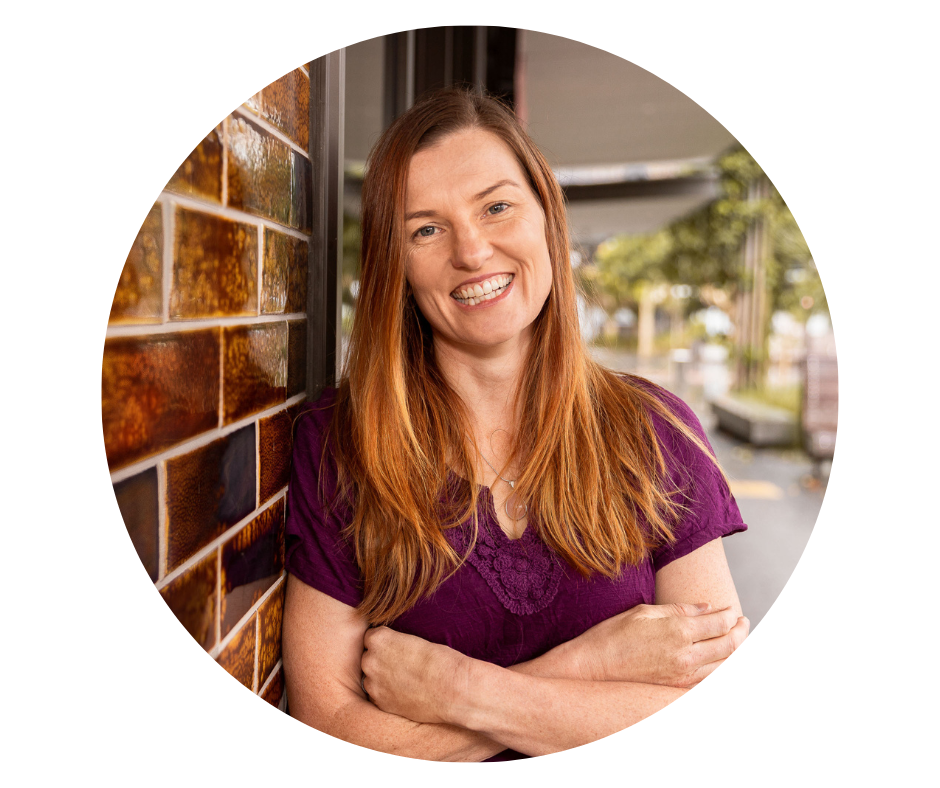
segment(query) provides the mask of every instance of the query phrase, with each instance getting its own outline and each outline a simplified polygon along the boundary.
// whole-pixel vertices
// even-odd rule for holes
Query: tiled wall
[[[144,567],[180,623],[232,676],[271,703],[283,706],[280,631],[284,594],[284,515],[292,420],[305,396],[307,261],[312,221],[311,166],[308,156],[308,71],[304,66],[284,76],[239,107],[206,136],[170,180],[146,218],[128,256],[112,304],[102,367],[102,418],[107,455],[119,508]]]

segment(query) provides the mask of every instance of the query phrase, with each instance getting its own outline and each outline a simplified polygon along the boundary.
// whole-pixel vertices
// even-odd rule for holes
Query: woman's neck
[[[529,339],[521,337],[506,345],[482,349],[459,346],[435,340],[435,355],[438,366],[442,374],[467,407],[479,439],[486,430],[502,429],[514,435],[517,421],[515,407],[517,394],[528,355]]]

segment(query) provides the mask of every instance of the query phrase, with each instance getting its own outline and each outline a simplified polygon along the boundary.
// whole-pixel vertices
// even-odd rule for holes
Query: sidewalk
[[[755,449],[715,429],[715,420],[701,392],[701,386],[676,385],[676,375],[670,371],[668,359],[655,359],[641,366],[632,354],[601,348],[592,348],[592,354],[597,361],[612,369],[641,375],[674,392],[689,404],[701,421],[718,459],[731,481],[732,490],[749,530],[723,540],[723,544],[745,614],[750,619],[752,630],[757,626],[785,585],[804,550],[817,518],[826,486],[807,486],[805,482],[812,469],[812,462],[798,450]]]

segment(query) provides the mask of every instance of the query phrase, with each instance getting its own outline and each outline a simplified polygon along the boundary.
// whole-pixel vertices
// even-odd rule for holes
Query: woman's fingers
[[[686,631],[692,642],[706,641],[723,636],[729,633],[739,620],[738,616],[732,608],[728,608],[686,619]]]
[[[735,625],[726,633],[717,637],[696,642],[691,648],[695,663],[702,665],[723,660],[729,656],[743,641],[749,632],[749,621],[744,616],[737,618]]]

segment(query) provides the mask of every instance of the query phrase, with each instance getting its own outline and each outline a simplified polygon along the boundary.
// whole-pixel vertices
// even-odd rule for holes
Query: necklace
[[[513,491],[507,499],[504,506],[506,513],[512,520],[517,521],[522,519],[526,516],[528,509],[527,503],[517,501],[514,490],[515,480],[509,480],[503,477],[482,453],[478,448],[481,457],[487,465],[491,468],[498,478],[508,484]]]

